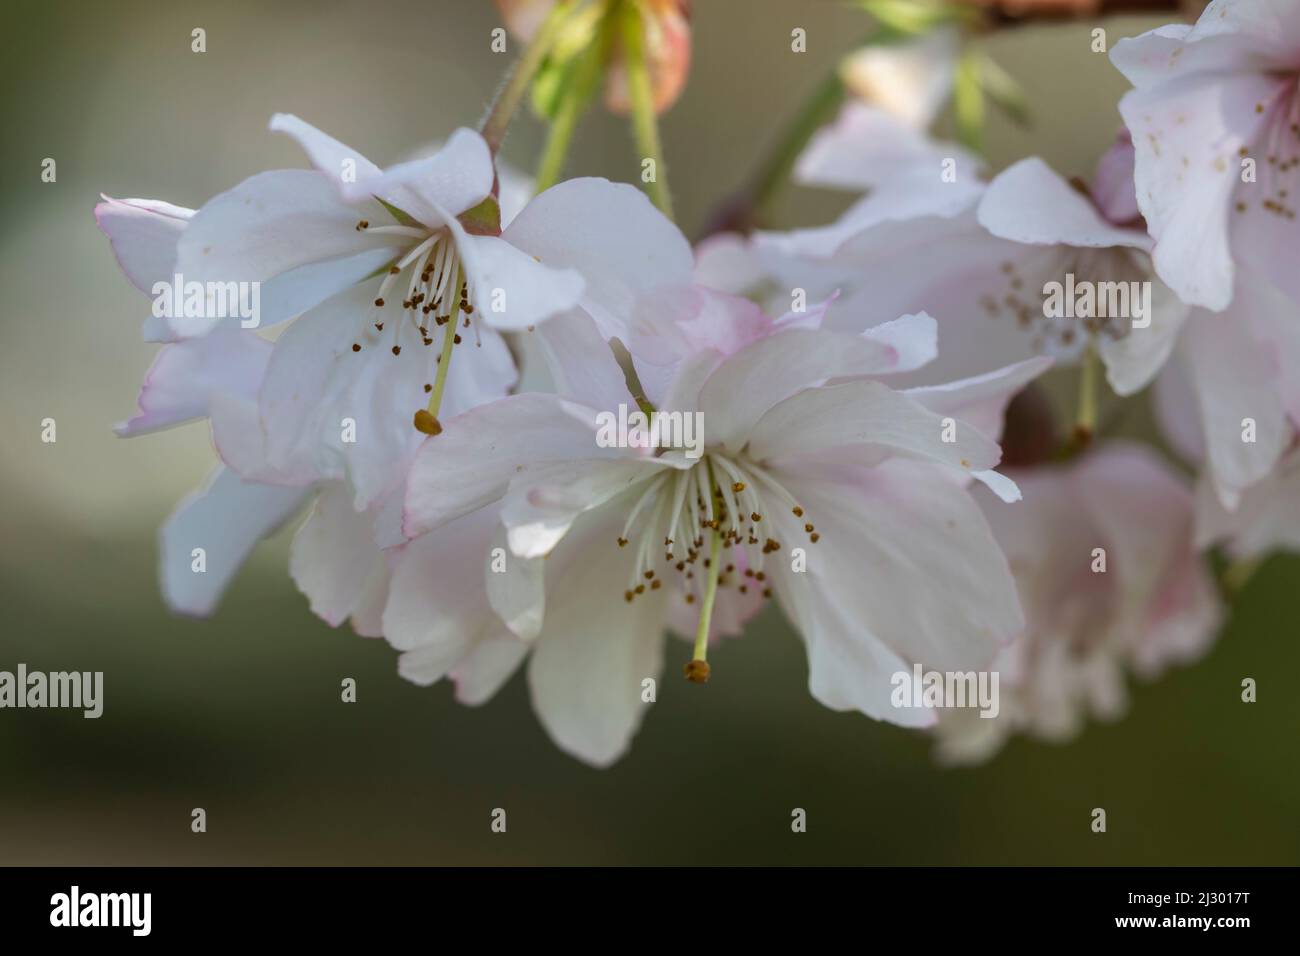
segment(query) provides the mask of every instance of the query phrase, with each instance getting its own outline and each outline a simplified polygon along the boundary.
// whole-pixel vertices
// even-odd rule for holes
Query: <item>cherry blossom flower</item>
[[[1208,481],[1198,483],[1196,497],[1198,546],[1205,548],[1221,543],[1233,558],[1239,561],[1260,560],[1275,551],[1300,552],[1300,473],[1300,447],[1293,446],[1267,477],[1244,492],[1236,509],[1230,511],[1223,506]]]
[[[948,410],[1005,402],[1011,390],[986,381],[914,395],[897,392],[880,380],[933,358],[933,321],[918,314],[860,335],[822,329],[824,307],[771,320],[748,301],[700,289],[680,299],[667,299],[661,284],[653,302],[672,319],[654,329],[625,319],[633,355],[644,345],[655,359],[637,364],[647,396],[659,412],[701,413],[708,430],[700,459],[678,448],[606,447],[598,441],[601,413],[636,404],[616,363],[589,360],[609,348],[593,316],[612,300],[595,301],[539,330],[555,363],[561,395],[516,395],[456,417],[418,453],[408,482],[404,527],[413,544],[482,512],[500,510],[497,546],[506,557],[501,573],[487,572],[484,589],[458,588],[459,603],[477,608],[474,627],[446,627],[421,614],[424,630],[405,650],[437,662],[435,675],[463,657],[465,633],[501,637],[485,606],[529,645],[528,678],[538,716],[561,748],[591,763],[606,765],[623,754],[644,713],[643,681],[660,677],[666,625],[700,628],[688,677],[707,678],[702,648],[752,614],[765,597],[775,596],[809,645],[812,693],[825,704],[908,725],[932,724],[930,711],[899,711],[889,704],[890,674],[916,660],[952,665],[986,663],[1021,620],[1005,566],[964,484],[973,475],[1012,499],[1016,489],[995,473],[998,446]],[[603,249],[608,291],[663,282],[662,269],[644,276],[644,258],[630,256],[614,267]],[[909,586],[924,589],[925,599],[899,599]],[[644,314],[636,300],[623,299],[625,312]],[[945,420],[954,426],[951,442],[942,440]]]
[[[1077,735],[1086,719],[1116,720],[1126,708],[1128,672],[1148,681],[1172,666],[1192,662],[1208,650],[1223,616],[1216,589],[1193,541],[1193,498],[1189,487],[1156,454],[1140,445],[1114,441],[1068,464],[1007,472],[1022,489],[1023,501],[1015,509],[982,495],[985,512],[1014,574],[1027,621],[1022,637],[1003,651],[994,667],[1000,675],[998,713],[988,718],[971,709],[943,710],[936,731],[941,757],[963,763],[987,759],[1015,732],[1057,742]]]
[[[1300,163],[1300,101],[1296,96],[1300,70],[1300,6],[1289,0],[1212,0],[1194,25],[1171,24],[1116,43],[1110,58],[1135,87],[1121,99],[1120,112],[1132,133],[1136,154],[1137,201],[1156,242],[1153,254],[1156,271],[1187,303],[1218,311],[1227,308],[1240,284],[1234,275],[1243,266],[1300,302],[1300,277],[1286,253],[1300,238],[1294,195],[1300,180],[1294,170]]]
[[[985,187],[976,182],[935,185],[929,174],[898,178],[863,200],[832,226],[783,234],[759,234],[752,253],[786,286],[804,286],[812,296],[841,288],[849,308],[842,313],[876,323],[898,309],[923,308],[940,321],[940,358],[928,375],[967,376],[1000,363],[1043,353],[1063,362],[1077,362],[1092,342],[1118,395],[1133,395],[1161,375],[1156,387],[1169,429],[1195,435],[1196,456],[1205,460],[1222,503],[1231,508],[1240,491],[1270,474],[1300,417],[1300,316],[1293,304],[1242,269],[1242,289],[1226,313],[1186,306],[1153,272],[1149,239],[1124,176],[1132,168],[1130,144],[1122,137],[1102,161],[1093,192],[1075,187],[1034,157],[1013,164]],[[1065,299],[1085,292],[1092,297],[1091,316],[1049,307],[1052,287]],[[1252,421],[1252,440],[1243,441],[1243,424]]]

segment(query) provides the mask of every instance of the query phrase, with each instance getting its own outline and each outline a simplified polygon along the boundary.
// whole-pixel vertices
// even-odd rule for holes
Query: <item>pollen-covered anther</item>
[[[435,436],[441,433],[442,429],[441,425],[437,418],[426,409],[420,409],[414,413],[414,427],[419,431],[427,435]]]
[[[688,681],[702,684],[708,682],[710,675],[710,666],[706,661],[693,659],[684,666],[683,671],[684,675]]]

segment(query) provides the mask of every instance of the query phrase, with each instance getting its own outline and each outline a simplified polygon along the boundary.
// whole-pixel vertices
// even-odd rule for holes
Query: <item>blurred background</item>
[[[498,15],[490,0],[281,0],[266,2],[9,0],[0,78],[5,178],[0,183],[0,337],[0,669],[104,671],[105,715],[92,722],[76,711],[0,710],[0,864],[782,864],[1296,864],[1300,859],[1299,696],[1284,682],[1300,670],[1296,614],[1300,559],[1275,557],[1252,580],[1209,656],[1134,692],[1129,716],[1060,747],[1017,739],[986,767],[939,769],[923,736],[823,708],[808,696],[803,648],[774,609],[711,655],[716,679],[704,690],[668,675],[629,757],[608,771],[592,770],[559,753],[532,718],[521,676],[483,709],[456,706],[447,685],[423,690],[399,679],[390,648],[316,621],[287,575],[288,528],[256,553],[210,622],[171,617],[155,586],[156,530],[178,500],[205,479],[214,459],[205,425],[124,441],[109,429],[134,411],[137,386],[155,351],[137,335],[149,303],[123,279],[91,213],[99,194],[158,198],[193,207],[261,169],[305,165],[294,144],[265,130],[271,112],[294,112],[384,164],[481,117],[508,60],[487,48]],[[662,126],[676,206],[687,233],[754,168],[781,124],[868,27],[862,13],[830,0],[697,0],[692,81]],[[991,52],[1028,88],[1036,126],[1025,132],[993,115],[986,138],[995,168],[1037,152],[1067,175],[1087,175],[1115,132],[1124,80],[1089,44],[1090,23],[1013,29],[988,40]],[[583,123],[568,172],[632,180],[638,170],[626,124],[597,109]],[[781,199],[778,225],[816,224],[841,210],[845,196],[796,188]],[[526,117],[507,140],[505,159],[528,171],[539,154],[543,130]],[[1130,18],[1105,21],[1112,41],[1159,23]],[[790,54],[790,29],[807,29],[808,53]],[[1258,680],[1259,703],[1240,703],[1240,680]],[[1108,833],[1091,833],[1090,810],[1107,808]],[[190,832],[191,808],[207,809],[208,833]],[[489,832],[494,807],[507,809],[508,834]],[[358,703],[340,702],[342,678],[357,679]],[[808,811],[808,833],[791,834],[793,807]],[[41,443],[40,421],[57,419],[58,443]],[[207,30],[207,53],[190,52],[193,28]],[[57,160],[57,183],[40,181],[43,158]]]

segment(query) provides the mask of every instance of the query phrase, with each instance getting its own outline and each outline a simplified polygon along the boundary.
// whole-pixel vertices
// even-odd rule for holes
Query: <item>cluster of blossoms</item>
[[[864,95],[812,139],[794,169],[803,181],[866,192],[840,219],[821,228],[715,235],[696,246],[636,187],[593,178],[565,180],[532,196],[498,160],[499,110],[477,131],[457,129],[434,154],[383,169],[295,116],[275,115],[270,125],[302,146],[312,169],[262,172],[193,210],[154,200],[105,198],[95,212],[128,279],[147,294],[180,277],[208,291],[255,282],[262,292],[256,326],[207,308],[153,310],[144,337],[161,345],[124,436],[206,419],[220,463],[205,487],[181,504],[160,533],[162,594],[179,613],[209,615],[256,543],[302,512],[289,569],[317,616],[395,647],[402,676],[423,686],[449,678],[463,703],[482,703],[524,666],[537,715],[560,748],[597,766],[622,756],[653,698],[644,689],[674,655],[691,682],[709,680],[708,649],[775,602],[806,646],[811,694],[826,706],[930,731],[947,759],[981,759],[1015,731],[1057,738],[1122,708],[1127,673],[1150,676],[1207,648],[1224,614],[1204,553],[1217,544],[1244,561],[1300,542],[1300,286],[1285,261],[1298,230],[1287,189],[1300,153],[1300,0],[1215,0],[1195,26],[1169,26],[1116,45],[1111,58],[1135,86],[1119,106],[1127,126],[1088,184],[1067,180],[1030,157],[985,180],[975,154],[926,135],[949,83],[957,41],[945,28],[888,51],[870,50],[846,63],[846,82]],[[642,133],[682,92],[690,53],[689,6],[678,0],[502,1],[510,29],[533,42],[502,96],[516,95],[542,70],[562,83],[553,123],[590,93],[589,49],[612,109],[631,112]],[[1094,413],[1100,370],[1119,397],[1151,387],[1167,440],[1199,471],[1192,483],[1148,446],[1103,439]],[[941,672],[998,671],[1004,696],[995,716],[929,702],[899,707],[896,677],[918,668]],[[1080,425],[1062,446],[1023,440],[1036,423],[1034,379],[1058,365],[1081,365]],[[608,418],[632,409],[655,421],[701,421],[701,441],[606,441]]]

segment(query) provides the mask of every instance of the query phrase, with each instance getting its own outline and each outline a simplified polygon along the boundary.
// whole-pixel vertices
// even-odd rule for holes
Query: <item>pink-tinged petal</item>
[[[959,418],[971,424],[983,434],[994,440],[1001,440],[1005,410],[1011,399],[1022,389],[1053,365],[1052,359],[1044,357],[1035,357],[977,376],[940,385],[908,389],[904,394],[936,414]]]
[[[545,624],[528,664],[528,682],[534,708],[547,733],[562,750],[596,767],[609,766],[625,753],[649,705],[642,700],[642,681],[662,677],[665,591],[648,591],[631,604],[623,596],[632,572],[632,549],[613,549],[612,541],[620,532],[625,509],[614,505],[583,517],[554,558],[566,569],[551,591]],[[611,556],[591,561],[590,555],[613,550]]]
[[[1192,546],[1192,496],[1184,480],[1145,447],[1120,441],[1082,461],[1074,478],[1079,500],[1087,510],[1107,550],[1107,573],[1120,593],[1112,611],[1120,616],[1126,642],[1132,648],[1132,662],[1140,674],[1153,677],[1171,663],[1190,661],[1204,652],[1212,641],[1220,617],[1217,598],[1203,562]]]
[[[634,401],[628,391],[625,375],[618,364],[611,346],[600,334],[592,318],[583,311],[574,311],[550,319],[525,339],[537,346],[539,360],[549,371],[551,387],[546,389],[595,409],[616,410],[620,404],[633,405]]]
[[[1150,326],[1144,328],[1132,327],[1122,338],[1103,337],[1098,350],[1106,368],[1108,382],[1116,393],[1122,396],[1134,395],[1152,381],[1169,359],[1189,313],[1189,308],[1166,286],[1157,280],[1152,282]]]
[[[979,204],[978,221],[994,235],[1020,243],[1042,245],[1065,245],[1077,247],[1105,248],[1117,246],[1149,250],[1151,243],[1144,231],[1116,228],[1101,216],[1091,202],[1037,157],[1030,157],[1017,162],[997,176],[988,186]]]
[[[1014,573],[1027,620],[1023,636],[1000,654],[1000,712],[995,718],[940,723],[940,743],[947,757],[965,762],[987,757],[1015,729],[1052,741],[1077,734],[1087,715],[1110,720],[1122,714],[1127,697],[1123,672],[1130,667],[1142,676],[1152,676],[1170,663],[1187,660],[1204,651],[1216,631],[1220,612],[1213,583],[1192,546],[1190,500],[1185,482],[1149,448],[1126,442],[1108,442],[1069,464],[1012,472],[1024,489],[1024,502],[1013,509],[985,499],[985,512]],[[1104,553],[1104,573],[1096,564]]]
[[[506,530],[503,525],[496,531],[485,567],[486,594],[491,608],[515,637],[529,642],[540,634],[545,612],[544,557],[529,558],[509,553]]]
[[[1165,25],[1136,37],[1121,39],[1111,51],[1111,60],[1137,88],[1151,86],[1197,72],[1218,72],[1293,67],[1300,58],[1300,47],[1295,38],[1300,35],[1300,24],[1295,6],[1287,0],[1267,0],[1244,2],[1237,0],[1218,0],[1207,5],[1195,25],[1175,24]]]
[[[666,289],[684,289],[690,284],[694,258],[689,243],[675,225],[654,208],[646,196],[634,187],[596,178],[581,178],[564,182],[538,195],[503,232],[502,238],[552,269],[576,269],[585,281],[581,304],[594,318],[606,339],[622,335],[637,303]]]
[[[933,181],[938,187],[945,159],[953,159],[958,181],[975,181],[984,164],[978,157],[956,144],[936,141],[882,109],[852,101],[844,107],[837,121],[815,135],[795,166],[794,177],[802,183],[857,191],[879,186],[895,176],[919,168],[933,171]]]
[[[271,131],[284,133],[290,136],[303,148],[315,168],[341,184],[349,179],[362,180],[371,179],[381,175],[381,170],[361,153],[342,143],[292,114],[276,114],[272,116],[269,126]]]
[[[1197,525],[1197,546],[1203,548],[1222,542],[1226,543],[1231,554],[1240,559],[1262,558],[1277,550],[1300,552],[1300,509],[1295,506],[1300,499],[1300,449],[1290,451],[1271,474],[1244,492],[1236,510],[1231,513],[1223,507],[1209,481],[1198,482],[1196,497]]]
[[[1128,128],[1122,128],[1117,136],[1116,141],[1099,160],[1091,190],[1093,200],[1109,222],[1116,225],[1135,223],[1141,215],[1137,200],[1134,178],[1135,174],[1135,151]]]
[[[500,237],[469,235],[453,220],[448,225],[454,235],[463,267],[470,297],[482,322],[501,331],[523,331],[572,308],[580,301],[584,286],[584,277],[575,270],[544,264]]]
[[[218,468],[204,488],[182,501],[160,530],[160,581],[163,597],[172,612],[194,616],[208,616],[214,611],[225,590],[257,543],[277,530],[300,510],[311,491],[245,482],[226,468]],[[201,557],[203,570],[195,570]]]
[[[430,156],[395,165],[382,172],[377,178],[359,178],[354,182],[344,182],[341,187],[343,197],[352,203],[360,203],[374,196],[399,208],[432,229],[447,224],[448,219],[474,207],[491,193],[495,175],[490,150],[481,136],[472,130],[461,128],[455,131],[441,150]]]
[[[830,454],[851,461],[874,461],[897,455],[924,459],[970,471],[993,469],[1001,458],[998,446],[970,425],[959,420],[954,423],[954,441],[944,441],[946,419],[930,411],[920,403],[875,381],[859,380],[804,390],[770,408],[749,433],[749,454],[755,461],[795,460],[805,456]]]
[[[222,328],[205,337],[163,345],[146,375],[138,400],[139,414],[114,427],[115,432],[122,437],[134,436],[207,416],[215,393],[222,393],[249,398],[255,396],[270,358],[272,345],[253,334]]]
[[[1196,397],[1210,472],[1221,500],[1227,508],[1234,508],[1242,490],[1265,477],[1274,466],[1291,436],[1282,404],[1275,351],[1253,338],[1238,311],[1247,309],[1250,287],[1240,286],[1230,313],[1195,312],[1187,323],[1179,347],[1183,351]],[[1254,441],[1243,440],[1248,418],[1254,422]]]
[[[700,390],[699,407],[703,414],[707,443],[738,450],[755,430],[756,423],[775,406],[798,391],[836,377],[877,374],[888,371],[900,361],[896,348],[884,341],[843,333],[806,330],[792,330],[763,338],[732,356],[713,372]]]
[[[721,233],[704,239],[695,248],[695,262],[693,281],[697,284],[734,295],[748,295],[770,282],[770,275],[755,253],[746,237],[733,233]]]
[[[530,645],[511,635],[498,635],[481,638],[473,647],[467,656],[450,671],[448,675],[455,685],[455,698],[458,703],[469,706],[478,706],[489,700],[509,680],[522,664]]]
[[[628,457],[609,460],[575,460],[537,468],[512,482],[501,511],[511,553],[525,559],[540,558],[550,554],[571,529],[580,516],[602,506],[612,499],[639,487],[661,474],[665,468],[682,467],[682,460],[667,457],[661,459]]]
[[[297,317],[329,298],[378,273],[395,259],[398,253],[393,247],[383,246],[338,258],[303,265],[265,281],[261,286],[257,328],[266,328]]]
[[[373,283],[355,287],[321,304],[292,325],[276,343],[258,401],[266,433],[269,465],[275,469],[296,470],[305,459],[311,461],[322,479],[346,479],[355,492],[355,508],[364,509],[394,487],[423,436],[412,425],[413,414],[429,402],[425,387],[435,380],[439,348],[423,346],[406,313],[395,300],[376,310],[372,304],[376,287]],[[448,417],[464,410],[472,400],[503,396],[513,381],[513,369],[501,340],[484,335],[481,349],[468,339],[453,354],[443,408]],[[399,355],[392,354],[393,342],[401,342]],[[383,322],[385,329],[376,332],[373,322]]]
[[[1237,293],[1243,296],[1242,310],[1230,309],[1230,314],[1239,315],[1249,323],[1255,338],[1272,349],[1279,373],[1279,392],[1284,409],[1294,424],[1300,429],[1300,304],[1275,290],[1261,280],[1248,278],[1249,290]]]
[[[975,176],[959,177],[953,182],[943,181],[941,169],[937,164],[934,168],[910,166],[858,201],[837,220],[828,226],[790,231],[785,233],[758,232],[753,241],[756,256],[769,267],[781,264],[781,257],[802,257],[825,258],[841,252],[850,241],[866,239],[874,234],[888,245],[899,225],[935,218],[942,220],[957,219],[976,207],[986,188]]]
[[[381,566],[378,571],[372,571],[358,601],[351,614],[350,621],[353,631],[360,636],[370,638],[383,638],[382,613],[388,599],[389,589],[389,573],[386,566]]]
[[[983,515],[972,499],[932,467],[910,462],[891,462],[874,469],[847,469],[838,474],[779,472],[778,477],[824,533],[816,544],[807,544],[807,571],[796,573],[784,557],[769,570],[778,599],[808,645],[811,691],[821,702],[836,709],[857,709],[872,717],[909,726],[926,726],[934,715],[922,708],[897,708],[891,704],[891,677],[919,662],[929,669],[962,671],[989,667],[998,649],[1022,629],[1023,619],[1008,567]],[[782,512],[774,515],[779,539],[788,547],[806,540],[799,520]]]
[[[912,372],[930,363],[938,355],[938,326],[935,320],[923,311],[871,327],[861,334],[862,338],[879,343],[893,350],[897,357],[894,365],[879,374]]]
[[[209,201],[196,213],[178,243],[176,269],[187,283],[264,282],[322,261],[348,259],[391,244],[391,237],[375,236],[355,227],[364,214],[342,202],[332,181],[316,171],[292,170],[261,173]],[[317,296],[306,295],[300,288],[285,296],[299,309],[330,296],[340,287],[332,269],[307,273],[321,285]],[[219,321],[213,317],[176,317],[170,323],[183,335],[201,335]],[[354,281],[355,272],[349,266],[347,280]]]
[[[137,199],[119,199],[103,196],[103,201],[95,206],[95,215],[98,226],[108,238],[120,267],[129,280],[141,291],[153,295],[156,282],[172,283],[178,241],[194,212],[159,200]]]
[[[214,447],[223,463],[243,479],[261,483],[305,487],[316,482],[319,477],[311,456],[306,450],[293,461],[276,468],[270,464],[265,431],[260,417],[256,398],[234,395],[222,392],[213,396],[208,410]]]
[[[409,543],[391,554],[389,596],[382,618],[384,636],[393,647],[404,652],[399,662],[399,674],[424,687],[442,679],[467,660],[479,642],[509,634],[490,607],[484,585],[484,563],[499,520],[495,509],[484,509],[467,515]]]
[[[1177,349],[1164,366],[1153,387],[1154,413],[1166,441],[1189,462],[1200,463],[1206,458],[1196,393],[1191,378],[1186,357],[1181,349]]]
[[[310,514],[294,536],[290,561],[290,574],[301,592],[309,599],[311,610],[332,627],[337,627],[361,605],[372,576],[386,578],[385,561],[373,538],[373,516],[368,512],[355,511],[344,483],[334,482],[323,487]]]
[[[624,454],[620,449],[601,450],[596,441],[599,425],[595,411],[550,395],[526,394],[513,396],[477,408],[443,423],[443,433],[426,441],[418,451],[410,469],[404,515],[404,532],[412,538],[502,498],[513,478],[530,467],[556,461]]]
[[[1120,111],[1132,135],[1136,152],[1135,175],[1138,203],[1155,243],[1153,259],[1157,273],[1185,302],[1216,310],[1224,309],[1232,298],[1233,266],[1228,239],[1233,196],[1241,182],[1240,149],[1252,147],[1286,81],[1268,76],[1246,73],[1191,75],[1157,88],[1132,90],[1120,101]]]

